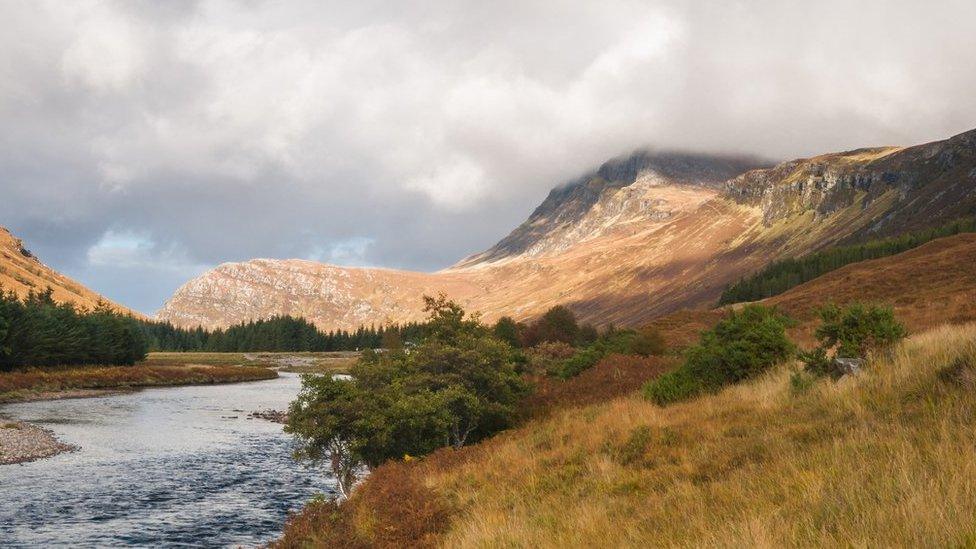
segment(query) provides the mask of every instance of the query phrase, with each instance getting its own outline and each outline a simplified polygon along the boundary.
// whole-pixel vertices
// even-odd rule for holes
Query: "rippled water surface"
[[[0,466],[0,547],[99,547],[127,545],[145,547],[199,547],[254,546],[274,538],[281,528],[289,510],[297,510],[313,493],[331,493],[332,484],[323,469],[296,464],[291,458],[292,439],[277,424],[245,417],[249,411],[285,408],[301,388],[298,376],[284,373],[280,379],[242,384],[149,389],[136,393],[100,398],[24,403],[0,407],[0,415],[33,422],[53,430],[63,441],[80,446],[80,451],[21,465]]]

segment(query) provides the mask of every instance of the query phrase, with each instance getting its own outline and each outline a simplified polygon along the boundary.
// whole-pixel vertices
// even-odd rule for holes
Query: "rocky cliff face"
[[[671,214],[654,195],[653,188],[671,185],[685,185],[717,188],[728,179],[749,170],[767,165],[763,161],[751,157],[639,151],[627,156],[610,160],[596,170],[553,190],[525,222],[489,250],[462,260],[457,266],[465,266],[496,261],[520,255],[538,256],[560,252],[591,238],[597,237],[616,225],[646,220],[660,221]]]
[[[757,169],[758,161],[738,158],[640,153],[611,162],[565,186],[556,188],[528,220],[495,246],[437,274],[335,267],[312,262],[259,260],[223,265],[180,288],[158,315],[181,325],[221,326],[274,314],[301,314],[325,329],[353,329],[364,324],[421,319],[421,296],[442,291],[491,320],[505,314],[526,320],[559,303],[571,306],[583,320],[601,324],[634,325],[679,308],[710,306],[728,283],[776,259],[805,253],[831,244],[941,224],[958,216],[976,213],[976,130],[940,142],[906,148],[888,147],[824,155]]]
[[[381,269],[346,268],[302,260],[256,259],[244,262],[223,264],[183,285],[156,316],[182,326],[226,326],[254,319],[280,315],[301,316],[326,329],[354,329],[360,326],[422,319],[419,303],[422,295],[446,291],[454,295],[472,291],[461,281],[456,282],[447,276]]]
[[[769,169],[751,171],[728,181],[725,185],[727,195],[740,203],[759,206],[762,210],[764,223],[768,226],[804,212],[813,212],[817,220],[824,220],[838,212],[856,205],[865,210],[877,201],[885,201],[884,216],[872,220],[862,229],[852,232],[851,237],[894,234],[910,229],[930,225],[933,220],[948,219],[976,212],[976,129],[942,141],[911,147],[889,147],[858,150],[787,162]]]
[[[100,302],[106,303],[121,312],[141,317],[141,315],[111,301],[45,265],[27,249],[22,241],[11,234],[6,228],[0,227],[0,290],[7,292],[11,291],[20,297],[24,297],[31,291],[39,292],[51,288],[53,292],[52,296],[58,303],[71,303],[79,307],[90,309],[95,307]]]

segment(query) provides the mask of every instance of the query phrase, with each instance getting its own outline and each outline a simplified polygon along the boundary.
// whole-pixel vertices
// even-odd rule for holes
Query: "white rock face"
[[[345,268],[302,260],[257,259],[239,263],[225,263],[180,287],[156,316],[182,326],[223,326],[276,315],[302,316],[319,325],[347,329],[394,319],[398,321],[417,319],[419,315],[410,315],[400,306],[401,294],[415,290],[411,276],[400,277],[396,271]],[[409,289],[403,288],[401,282],[407,282]],[[382,310],[389,318],[377,314]],[[421,297],[414,295],[418,303]]]
[[[560,253],[572,247],[615,231],[631,228],[641,229],[645,224],[665,221],[680,211],[687,211],[697,207],[706,199],[712,197],[715,193],[693,187],[684,188],[673,185],[671,181],[652,170],[645,170],[638,175],[634,183],[624,187],[608,187],[601,192],[597,201],[581,218],[564,223],[528,247],[520,256],[537,257]]]

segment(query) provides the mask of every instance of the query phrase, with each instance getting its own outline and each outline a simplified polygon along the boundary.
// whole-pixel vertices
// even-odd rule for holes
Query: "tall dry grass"
[[[791,387],[786,366],[756,381],[689,402],[661,409],[635,396],[583,408],[565,410],[482,444],[470,457],[444,467],[425,465],[423,483],[453,511],[448,531],[439,541],[450,547],[729,546],[946,546],[976,543],[976,324],[959,327],[943,327],[912,337],[887,357],[877,357],[863,374],[836,382],[820,381],[799,395]]]

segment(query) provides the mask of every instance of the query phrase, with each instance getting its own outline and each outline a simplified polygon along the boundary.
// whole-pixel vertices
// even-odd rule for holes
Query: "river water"
[[[298,375],[284,373],[276,380],[236,384],[149,389],[129,394],[97,398],[23,403],[0,407],[0,415],[27,421],[52,429],[62,441],[79,446],[81,450],[32,463],[0,466],[0,547],[109,547],[251,547],[276,538],[290,510],[298,510],[307,499],[317,493],[331,494],[333,485],[324,467],[312,468],[292,461],[292,440],[277,423],[246,418],[248,411],[285,408],[301,389]]]

